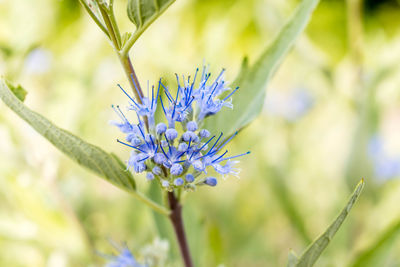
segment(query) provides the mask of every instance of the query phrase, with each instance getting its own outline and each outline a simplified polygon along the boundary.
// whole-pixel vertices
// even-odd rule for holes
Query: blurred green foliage
[[[242,160],[241,178],[230,177],[216,188],[197,191],[186,199],[184,214],[191,248],[198,266],[284,266],[290,249],[299,252],[322,232],[340,210],[350,191],[362,176],[366,181],[366,189],[355,208],[318,262],[318,266],[400,266],[398,233],[400,185],[399,179],[385,180],[375,177],[365,144],[376,132],[385,137],[392,154],[400,154],[400,144],[398,140],[400,113],[400,34],[399,29],[400,5],[398,1],[364,1],[359,18],[349,13],[347,7],[351,1],[325,0],[319,5],[307,30],[283,64],[269,86],[266,98],[266,107],[259,118],[235,138],[233,151],[252,150],[251,156]],[[0,266],[97,266],[105,261],[97,252],[111,252],[109,240],[126,241],[134,253],[159,235],[151,211],[128,195],[77,166],[50,145],[4,105],[0,103]],[[125,104],[126,100],[116,87],[116,83],[127,84],[122,69],[102,33],[74,0],[51,1],[47,0],[0,0],[0,75],[29,89],[25,103],[64,128],[127,159],[129,151],[115,143],[118,131],[107,124],[114,118],[110,104]],[[299,1],[255,0],[219,1],[190,0],[178,1],[144,33],[133,49],[133,61],[142,83],[148,80],[153,84],[160,76],[173,83],[173,73],[190,73],[205,60],[214,72],[225,66],[230,81],[237,75],[243,55],[255,59],[284,22]],[[299,87],[306,89],[314,99],[313,107],[303,116],[293,121],[277,115],[268,108],[278,94],[290,94]],[[125,30],[134,30],[126,15],[126,1],[116,1],[116,14]],[[180,261],[172,238],[170,253],[170,266],[178,266]],[[145,191],[150,185],[139,176],[138,187]],[[361,21],[361,31],[351,28]],[[171,232],[170,225],[166,222],[165,227]]]

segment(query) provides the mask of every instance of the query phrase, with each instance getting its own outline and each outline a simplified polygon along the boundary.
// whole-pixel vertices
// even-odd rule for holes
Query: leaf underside
[[[125,166],[118,157],[113,154],[108,153],[96,146],[88,143],[67,131],[56,126],[46,118],[26,107],[12,92],[4,80],[0,80],[0,97],[6,105],[16,113],[20,117],[33,127],[38,132],[60,150],[80,165],[89,169],[101,177],[121,188],[127,191],[135,192],[136,188],[135,182],[131,173],[127,171]]]

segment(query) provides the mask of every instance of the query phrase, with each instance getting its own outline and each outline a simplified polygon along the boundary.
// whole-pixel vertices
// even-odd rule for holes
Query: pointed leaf
[[[29,124],[39,133],[51,142],[55,146],[64,153],[79,164],[91,170],[98,175],[117,186],[129,192],[135,192],[136,187],[134,179],[131,173],[127,171],[125,166],[118,157],[113,154],[109,154],[98,147],[88,143],[76,136],[56,126],[41,115],[27,108],[13,93],[4,81],[0,79],[0,97],[7,106],[11,109],[19,116]]]
[[[274,40],[266,49],[253,65],[249,67],[247,59],[244,60],[239,74],[232,86],[233,89],[239,86],[240,89],[233,95],[233,110],[227,109],[223,109],[216,116],[211,116],[205,120],[205,127],[214,133],[222,131],[226,137],[239,130],[251,122],[261,112],[265,98],[265,87],[277,68],[307,24],[313,11],[320,0],[303,0],[293,15],[283,27]]]
[[[296,254],[293,250],[291,250],[289,251],[288,260],[287,267],[295,267],[298,262],[298,258]]]
[[[143,28],[147,28],[150,24],[164,12],[175,0],[128,0],[128,6],[127,10],[129,19],[137,26],[136,32]]]
[[[309,267],[313,266],[323,251],[328,245],[338,230],[349,213],[352,207],[360,195],[362,190],[364,186],[364,180],[362,179],[358,184],[353,193],[350,199],[345,207],[336,219],[322,235],[310,245],[300,258],[296,266],[297,267]]]

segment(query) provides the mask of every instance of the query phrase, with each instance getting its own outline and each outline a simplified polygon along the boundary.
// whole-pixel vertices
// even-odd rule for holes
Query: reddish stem
[[[175,196],[173,192],[169,192],[168,195],[169,205],[171,210],[170,219],[176,234],[177,240],[178,241],[181,253],[185,266],[186,267],[193,267],[193,265],[185,233],[184,228],[182,216],[182,206],[181,204]]]

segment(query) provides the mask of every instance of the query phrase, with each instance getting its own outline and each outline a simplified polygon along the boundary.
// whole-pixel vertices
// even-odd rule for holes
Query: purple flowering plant
[[[230,154],[227,146],[238,133],[242,129],[254,120],[262,110],[265,98],[265,87],[278,66],[306,25],[319,0],[303,0],[292,16],[252,65],[245,59],[235,80],[229,85],[224,79],[225,70],[214,76],[205,67],[196,70],[192,76],[176,76],[176,86],[170,89],[161,79],[144,94],[129,54],[132,47],[145,30],[172,4],[175,0],[128,0],[127,11],[129,19],[136,27],[135,31],[121,34],[114,12],[114,0],[79,0],[83,7],[111,43],[129,82],[130,90],[118,85],[122,93],[127,97],[128,105],[126,110],[118,105],[112,107],[119,118],[112,122],[125,136],[117,141],[132,153],[125,163],[112,153],[108,153],[101,148],[91,144],[65,130],[58,127],[43,116],[27,108],[23,103],[26,93],[22,87],[16,87],[4,80],[0,80],[0,97],[6,105],[60,150],[80,165],[89,169],[99,176],[129,193],[134,197],[170,220],[178,242],[184,266],[189,267],[194,266],[186,237],[182,215],[182,193],[195,190],[200,186],[215,187],[221,177],[228,175],[238,175],[237,163],[239,158],[250,153]],[[311,244],[301,257],[290,254],[288,266],[312,266],[325,247],[320,245],[321,240],[330,240],[341,224],[360,193],[363,186],[362,181],[357,187],[343,212],[321,237]],[[136,174],[144,174],[147,180],[158,185],[159,192],[164,194],[165,203],[160,203],[138,189],[135,180]],[[109,257],[109,262],[106,266],[141,266],[152,267],[139,264],[127,247],[118,251],[118,255]]]

